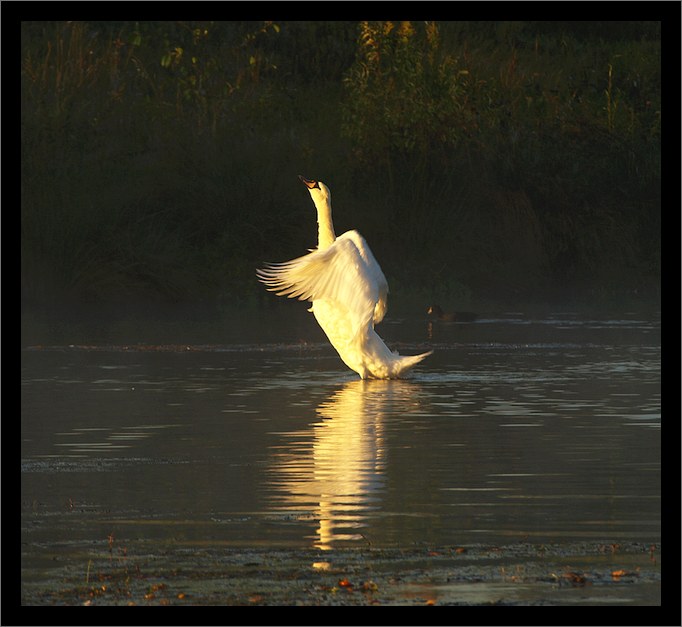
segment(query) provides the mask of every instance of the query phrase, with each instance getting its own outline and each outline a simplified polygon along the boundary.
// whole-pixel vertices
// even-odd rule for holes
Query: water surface
[[[22,352],[21,461],[23,568],[48,567],[54,556],[85,554],[92,543],[151,540],[183,546],[397,547],[478,543],[604,541],[660,542],[661,519],[660,458],[660,318],[632,313],[596,318],[563,311],[533,319],[519,312],[492,315],[467,324],[436,324],[414,317],[388,319],[378,330],[391,346],[408,355],[433,346],[436,352],[402,381],[360,381],[336,356],[306,313],[273,328],[271,311],[243,328],[226,324],[223,334],[214,328],[201,337],[174,328],[164,334],[158,327],[126,326],[115,333],[67,329],[28,337]]]

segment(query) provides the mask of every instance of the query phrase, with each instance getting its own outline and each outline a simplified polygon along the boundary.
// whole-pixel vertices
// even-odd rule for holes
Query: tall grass
[[[390,190],[391,206],[382,221],[395,223],[400,249],[416,252],[410,263],[422,269],[421,285],[436,293],[444,288],[442,267],[479,291],[530,297],[552,286],[608,284],[613,290],[628,290],[657,279],[660,255],[657,228],[660,224],[660,42],[571,37],[563,33],[531,34],[518,25],[509,31],[482,32],[474,26],[382,22],[361,24],[356,61],[347,78],[349,96],[344,123],[363,174],[382,180],[382,191]]]
[[[281,149],[280,162],[293,150],[284,130],[273,123],[265,154],[257,154],[264,145],[255,128],[265,121],[272,97],[266,88],[257,88],[262,72],[257,51],[249,55],[248,43],[262,34],[263,27],[234,35],[233,57],[240,57],[242,66],[230,57],[222,71],[233,80],[209,87],[212,70],[204,70],[206,81],[195,81],[190,71],[197,61],[178,59],[180,46],[173,41],[174,60],[167,64],[163,46],[136,28],[106,34],[88,23],[51,24],[44,33],[28,32],[22,75],[22,275],[24,296],[39,299],[65,294],[69,297],[100,299],[132,295],[181,299],[212,296],[221,291],[237,299],[245,293],[246,273],[252,278],[254,264],[261,261],[262,238],[292,228],[282,223],[284,214],[272,211],[267,221],[262,205],[283,196],[276,186],[281,177],[276,162],[267,162],[272,150]],[[196,29],[190,29],[190,48]],[[209,58],[205,66],[215,68]]]
[[[556,25],[531,23],[129,22],[22,23],[22,295],[25,300],[155,298],[249,303],[263,297],[252,271],[265,260],[288,259],[315,244],[313,205],[294,177],[299,173],[327,181],[333,191],[337,231],[358,227],[369,239],[389,278],[393,294],[463,301],[490,296],[528,299],[565,286],[614,291],[656,286],[660,272],[660,30],[648,23],[605,38],[580,26],[563,33]]]

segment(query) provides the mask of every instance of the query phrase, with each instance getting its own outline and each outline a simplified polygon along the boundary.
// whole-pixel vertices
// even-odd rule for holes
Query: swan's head
[[[331,203],[331,194],[329,189],[325,184],[320,181],[310,180],[304,178],[303,176],[299,175],[299,178],[308,189],[313,200],[317,207],[319,201],[330,206]]]

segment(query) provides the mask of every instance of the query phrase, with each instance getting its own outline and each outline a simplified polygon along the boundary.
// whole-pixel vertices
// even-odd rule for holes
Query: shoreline
[[[549,544],[523,542],[501,546],[479,545],[441,547],[318,549],[243,548],[207,546],[169,546],[154,550],[143,542],[128,543],[125,550],[112,547],[95,552],[85,549],[74,554],[74,546],[61,554],[45,552],[38,558],[38,546],[23,551],[21,605],[219,605],[232,606],[269,605],[273,606],[448,605],[638,605],[655,606],[661,604],[661,543],[635,542],[607,543],[590,541]]]

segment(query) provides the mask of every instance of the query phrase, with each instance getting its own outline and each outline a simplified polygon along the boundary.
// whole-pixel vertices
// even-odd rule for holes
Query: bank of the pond
[[[577,542],[563,544],[519,543],[500,546],[484,545],[394,548],[363,548],[322,551],[307,549],[275,549],[266,546],[242,548],[214,546],[156,546],[130,543],[124,550],[114,546],[99,550],[61,553],[46,547],[30,547],[25,555],[31,566],[23,569],[21,605],[214,605],[237,606],[416,606],[445,605],[468,606],[501,605],[595,606],[606,605],[661,606],[661,543],[605,541],[601,543]]]

